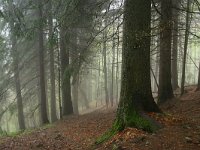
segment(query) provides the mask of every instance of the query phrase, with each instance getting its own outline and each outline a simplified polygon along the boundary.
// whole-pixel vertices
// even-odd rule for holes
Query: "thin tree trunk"
[[[199,62],[199,66],[198,77],[198,82],[196,91],[199,91],[200,89],[200,64]]]
[[[61,84],[61,71],[60,67],[61,69],[60,63],[59,63],[58,70],[58,93],[59,97],[58,95],[59,99],[59,109],[60,119],[62,119],[62,103],[61,98],[62,100],[61,95],[61,87],[62,89]],[[60,61],[60,52],[58,48],[58,56],[57,54],[58,60],[57,58],[58,62],[61,62]]]
[[[112,59],[112,66],[111,81],[111,94],[110,98],[111,106],[113,106],[114,98],[114,79],[115,65],[115,37],[113,34],[112,44],[112,56],[113,54]],[[115,33],[115,22],[113,22],[113,33],[114,35]],[[113,15],[113,21],[115,17]]]
[[[108,88],[107,84],[108,86],[108,82],[107,79],[108,81],[107,72],[107,52],[106,54],[107,48],[107,41],[106,43],[107,37],[107,32],[106,29],[103,33],[103,61],[104,65],[103,63],[104,70],[103,68],[104,72],[104,84],[105,96],[106,106],[108,109],[109,101]],[[106,25],[108,23],[105,23],[105,27]]]
[[[181,95],[185,94],[184,93],[185,77],[186,60],[187,53],[188,43],[189,34],[190,26],[190,15],[189,11],[190,11],[191,0],[187,0],[187,5],[186,20],[186,26],[185,35],[184,48],[183,61],[182,68],[182,72],[181,87]]]
[[[116,64],[117,65],[116,68],[116,104],[118,104],[119,98],[119,53],[120,39],[120,33],[119,29],[118,27],[117,35],[117,52],[116,56],[117,54],[116,58],[117,56],[116,61],[117,61]],[[119,17],[118,19],[118,26],[119,28]]]
[[[73,102],[73,106],[74,112],[77,116],[79,113],[78,100],[79,96],[78,98],[79,94],[78,90],[79,86],[79,75],[77,74],[78,75],[74,75],[74,79],[75,77],[74,81],[75,80],[72,87]]]

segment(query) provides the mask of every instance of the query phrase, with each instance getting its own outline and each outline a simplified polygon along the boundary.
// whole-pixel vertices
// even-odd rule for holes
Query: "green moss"
[[[116,133],[121,131],[125,129],[127,127],[131,127],[140,129],[151,133],[156,131],[158,128],[150,121],[144,118],[140,115],[134,111],[125,118],[125,120],[124,120],[119,117],[117,118],[113,124],[112,128],[107,132],[99,138],[96,140],[95,144],[100,144],[108,140],[113,137]]]
[[[144,118],[140,115],[138,113],[134,112],[133,114],[128,116],[126,119],[127,122],[125,123],[126,125],[126,127],[132,127],[136,128],[141,129],[148,132],[155,132],[156,128],[157,130],[156,126],[155,126],[148,120]]]
[[[117,132],[116,130],[111,129],[108,131],[96,140],[95,144],[97,144],[97,145],[102,143],[113,137]]]

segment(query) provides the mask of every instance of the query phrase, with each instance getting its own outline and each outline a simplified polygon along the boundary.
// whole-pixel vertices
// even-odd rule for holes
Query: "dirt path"
[[[10,149],[19,150],[28,150],[32,149],[37,150],[43,150],[47,149],[52,150],[84,150],[91,149],[106,150],[104,149],[113,150],[111,149],[120,150],[200,150],[200,92],[196,92],[190,91],[189,93],[185,94],[182,98],[174,100],[167,104],[164,108],[168,115],[164,116],[161,116],[153,114],[149,114],[159,121],[165,125],[165,127],[155,133],[151,134],[135,129],[127,129],[114,137],[109,141],[101,145],[94,147],[91,146],[94,144],[96,138],[103,134],[107,130],[108,130],[112,123],[115,115],[115,110],[103,111],[96,111],[92,113],[79,116],[72,116],[68,117],[63,120],[56,123],[50,128],[45,128],[36,130],[28,134],[24,134],[14,137],[8,137],[0,139],[0,150],[12,150]]]

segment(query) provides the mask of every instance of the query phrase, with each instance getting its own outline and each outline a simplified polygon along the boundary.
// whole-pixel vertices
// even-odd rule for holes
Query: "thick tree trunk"
[[[60,34],[60,52],[61,70],[61,79],[62,97],[62,111],[63,115],[68,115],[73,114],[73,108],[71,98],[71,85],[70,78],[71,76],[69,70],[69,48],[67,48],[66,43],[68,42],[66,38],[66,30],[61,25]]]
[[[41,118],[42,124],[50,123],[49,122],[47,115],[47,107],[46,103],[47,99],[46,97],[45,80],[45,75],[44,58],[44,45],[43,28],[43,5],[41,0],[38,0],[38,17],[40,24],[40,25],[38,29],[38,41],[39,46],[38,50],[39,60],[39,71],[40,87],[40,96],[41,104],[40,102],[41,114]]]
[[[171,51],[172,33],[172,0],[161,0],[161,19],[160,26],[161,30],[160,35],[160,64],[159,79],[158,98],[158,102],[161,103],[162,103],[168,100],[169,99],[173,98],[173,93],[171,81]]]
[[[181,87],[181,95],[185,94],[184,93],[185,77],[186,60],[187,53],[188,43],[189,34],[190,26],[190,15],[189,11],[190,11],[191,0],[187,0],[187,5],[186,20],[186,26],[185,35],[184,48],[183,61],[182,68],[182,72]]]
[[[18,120],[20,130],[24,130],[25,128],[24,114],[23,109],[23,102],[21,92],[20,74],[19,67],[19,61],[17,49],[17,41],[16,37],[14,33],[15,33],[14,28],[14,23],[12,19],[11,17],[9,24],[10,23],[11,42],[12,46],[11,48],[12,52],[13,64],[14,71],[13,69],[14,75],[15,86],[17,98]],[[13,1],[11,0],[9,0],[9,11],[10,11],[12,15],[14,15],[13,8]]]
[[[49,2],[49,16],[48,20],[49,26],[49,46],[50,62],[50,75],[51,91],[51,121],[54,122],[57,120],[56,111],[56,101],[55,84],[55,77],[54,60],[54,56],[53,39],[53,21],[52,14],[51,10],[52,12],[52,7],[51,0]]]
[[[179,87],[178,84],[178,66],[177,62],[178,56],[178,28],[179,12],[178,10],[179,6],[179,0],[173,0],[173,36],[172,53],[172,84],[173,90],[175,90]]]
[[[152,96],[150,76],[150,31],[151,9],[151,1],[141,0],[125,0],[124,21],[124,30],[123,41],[122,64],[122,80],[120,100],[116,120],[114,124],[114,130],[120,130],[130,126],[141,128],[145,130],[152,130],[152,122],[144,116],[143,118],[143,112],[160,112],[160,110],[154,101]]]

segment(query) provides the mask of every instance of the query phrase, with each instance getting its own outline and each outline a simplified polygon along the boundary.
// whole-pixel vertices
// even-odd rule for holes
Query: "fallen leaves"
[[[184,119],[182,117],[174,115],[171,115],[167,114],[169,115],[163,114],[153,113],[149,113],[148,115],[153,118],[158,122],[161,124],[166,125],[164,126],[168,126],[180,124],[184,122]]]
[[[70,116],[61,121],[58,122],[53,126],[49,128],[41,129],[36,130],[28,134],[24,134],[14,137],[8,137],[1,139],[0,146],[0,150],[19,150],[17,149],[24,150],[38,149],[41,150],[86,150],[92,149],[105,150],[133,150],[141,150],[168,149],[181,150],[200,149],[200,116],[199,118],[200,111],[198,103],[200,103],[200,93],[194,93],[183,96],[182,99],[189,99],[186,101],[181,101],[174,106],[176,107],[171,107],[167,114],[162,114],[150,113],[146,114],[164,126],[164,127],[155,133],[151,134],[145,132],[134,128],[126,128],[124,131],[120,132],[108,141],[102,145],[99,145],[99,147],[90,147],[94,144],[95,140],[108,130],[111,126],[115,117],[115,113],[113,110],[105,112],[100,111],[81,116]]]

